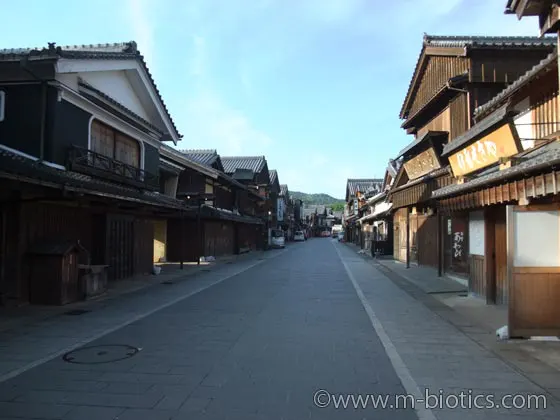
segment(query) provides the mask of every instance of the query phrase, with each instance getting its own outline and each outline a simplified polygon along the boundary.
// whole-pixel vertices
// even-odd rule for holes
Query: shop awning
[[[371,220],[384,216],[390,211],[392,207],[392,203],[386,202],[377,205],[373,213],[363,217],[358,220],[359,223],[362,223]]]

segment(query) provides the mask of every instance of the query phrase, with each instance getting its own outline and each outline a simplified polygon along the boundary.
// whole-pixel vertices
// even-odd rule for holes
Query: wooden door
[[[508,304],[507,267],[507,235],[506,212],[505,206],[496,209],[495,215],[494,234],[495,242],[494,259],[495,292],[494,290],[495,302],[498,304]]]
[[[437,240],[438,230],[438,220],[437,216],[419,216],[417,237],[418,247],[418,263],[422,265],[428,265],[437,268],[438,266]]]
[[[107,218],[107,233],[106,237],[107,243],[107,260],[109,265],[108,272],[108,280],[114,280],[122,279],[133,276],[134,271],[134,223],[132,217],[117,215],[112,215]]]

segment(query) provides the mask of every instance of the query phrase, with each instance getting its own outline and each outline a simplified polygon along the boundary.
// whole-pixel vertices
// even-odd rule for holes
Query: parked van
[[[271,246],[274,248],[284,248],[285,246],[285,235],[283,230],[279,229],[273,229],[271,233]]]

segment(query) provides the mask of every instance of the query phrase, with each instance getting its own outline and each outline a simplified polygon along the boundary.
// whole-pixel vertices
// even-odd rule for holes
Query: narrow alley
[[[250,258],[168,284],[156,284],[102,306],[92,303],[91,311],[75,317],[57,316],[36,327],[1,333],[0,354],[2,363],[13,363],[14,373],[4,372],[0,386],[0,419],[130,420],[189,419],[442,419],[560,418],[560,402],[499,358],[486,350],[397,285],[372,262],[358,255],[352,247],[328,238],[314,238],[303,243],[295,243],[282,250],[254,254]],[[57,357],[44,361],[47,350]],[[501,408],[476,408],[492,403]],[[468,396],[461,402],[461,391]]]

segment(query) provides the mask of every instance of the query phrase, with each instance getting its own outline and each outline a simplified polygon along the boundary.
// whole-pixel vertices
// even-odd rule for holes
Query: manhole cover
[[[97,364],[108,363],[123,360],[131,357],[137,354],[141,349],[127,345],[100,345],[98,346],[84,347],[67,353],[63,356],[63,360],[69,363],[80,364]]]
[[[81,309],[74,309],[76,310],[72,310],[65,312],[65,315],[73,315],[75,316],[80,315],[91,312],[92,311]]]
[[[164,281],[162,282],[161,283],[161,284],[166,285],[170,285],[175,284],[171,281]]]

